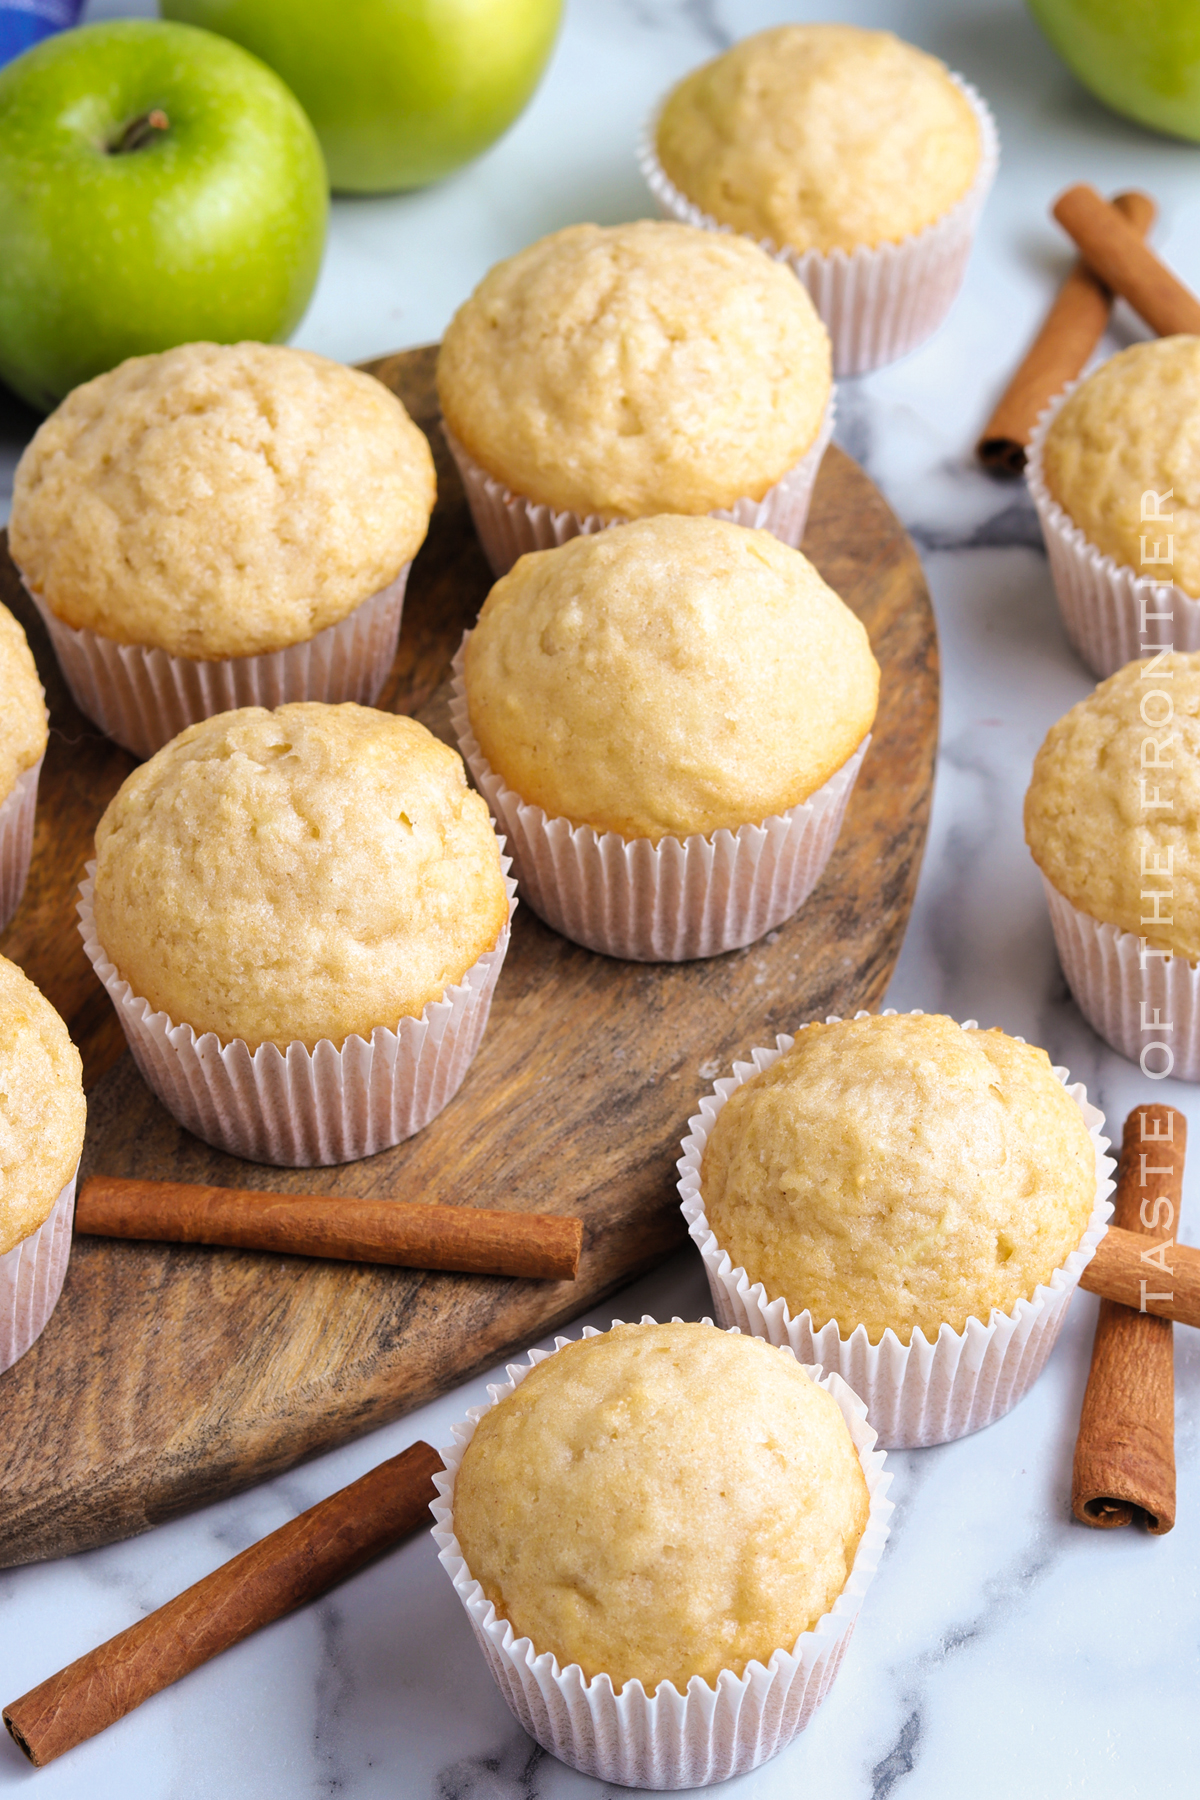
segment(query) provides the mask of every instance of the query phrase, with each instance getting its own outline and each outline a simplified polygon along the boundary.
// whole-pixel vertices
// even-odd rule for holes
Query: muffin
[[[1024,809],[1026,841],[1043,877],[1060,960],[1080,1010],[1101,1036],[1155,1079],[1168,1074],[1200,1081],[1200,696],[1200,652],[1166,654],[1128,664],[1053,725],[1037,755]]]
[[[525,556],[492,589],[466,645],[453,715],[471,770],[510,839],[521,883],[535,909],[565,935],[608,953],[654,959],[705,955],[751,941],[794,912],[818,878],[831,851],[877,705],[879,673],[864,627],[801,554],[764,533],[708,518],[661,515]],[[679,859],[688,860],[687,905],[680,905]],[[722,905],[713,908],[714,883],[722,884]]]
[[[76,389],[40,427],[17,467],[10,533],[11,552],[43,614],[80,708],[137,754],[149,754],[189,722],[249,700],[374,699],[391,665],[408,567],[426,532],[436,490],[430,446],[397,399],[374,378],[307,352],[253,343],[226,346],[200,343],[129,361]]]
[[[30,861],[39,771],[48,740],[46,707],[34,660],[22,627],[9,610],[0,603],[0,932],[6,928],[21,901]]]
[[[438,395],[484,546],[498,574],[518,555],[618,521],[659,514],[728,512],[798,544],[826,430],[831,390],[828,338],[807,297],[778,264],[749,242],[667,223],[645,221],[614,227],[574,226],[546,237],[493,268],[451,321],[438,356]]]
[[[669,1787],[719,1779],[766,1759],[806,1723],[842,1652],[845,1631],[882,1543],[879,1470],[859,1404],[836,1377],[819,1382],[786,1351],[702,1324],[644,1322],[561,1345],[516,1378],[479,1416],[465,1445],[447,1453],[435,1536],[507,1698],[524,1727],[565,1761],[610,1780]],[[736,1733],[713,1715],[713,1688],[733,1699],[740,1689],[746,1729]]]
[[[1109,1210],[1098,1201],[1099,1115],[1040,1050],[997,1031],[978,1031],[937,1015],[885,1013],[810,1025],[736,1069],[692,1122],[681,1167],[685,1215],[702,1249],[721,1316],[841,1371],[865,1400],[872,1423],[891,1444],[935,1443],[977,1428],[1015,1404],[1040,1369]]]
[[[9,1367],[31,1346],[46,1325],[61,1292],[70,1248],[76,1174],[83,1143],[86,1110],[80,1057],[61,1018],[35,985],[12,962],[0,957],[0,1370]]]
[[[789,24],[754,34],[687,76],[666,96],[643,152],[643,169],[664,210],[687,222],[742,233],[783,255],[808,288],[832,335],[835,370],[854,374],[904,353],[936,330],[960,284],[973,231],[997,159],[994,125],[978,97],[938,61],[889,33],[840,24]]]
[[[461,759],[416,721],[350,704],[293,703],[271,711],[254,707],[218,716],[189,728],[125,781],[97,826],[94,886],[83,927],[90,954],[115,1001],[143,1073],[167,1106],[198,1135],[261,1160],[346,1160],[411,1134],[453,1096],[478,1043],[507,940],[509,901],[501,853],[483,801],[467,788]],[[384,1117],[356,1083],[385,1082],[389,1097]],[[283,1118],[269,1086],[286,1072],[292,1084]]]
[[[1181,335],[1134,344],[1118,354],[1068,392],[1039,425],[1030,447],[1028,481],[1042,524],[1060,611],[1074,648],[1093,672],[1106,677],[1154,646],[1200,651],[1200,337]]]

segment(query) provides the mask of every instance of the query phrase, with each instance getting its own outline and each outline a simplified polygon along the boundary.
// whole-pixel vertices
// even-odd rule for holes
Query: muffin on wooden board
[[[399,401],[374,378],[307,352],[253,343],[226,346],[200,343],[133,359],[73,391],[39,429],[17,467],[10,535],[13,557],[42,612],[79,705],[127,746],[146,754],[187,723],[245,699],[373,699],[391,664],[407,568],[425,536],[436,491],[430,447]]]
[[[507,1699],[526,1729],[576,1768],[633,1785],[688,1786],[738,1773],[775,1753],[805,1724],[826,1684],[883,1539],[882,1483],[858,1403],[836,1377],[818,1382],[785,1351],[702,1324],[645,1320],[533,1356],[447,1453],[434,1535]],[[714,1687],[727,1704],[712,1706]]]
[[[937,329],[961,281],[975,224],[996,164],[996,137],[990,115],[977,95],[935,58],[885,32],[841,24],[786,24],[752,35],[684,77],[660,106],[642,151],[643,170],[664,211],[685,222],[742,233],[784,257],[809,290],[832,335],[836,372],[855,373],[904,353]]]
[[[524,557],[491,591],[465,647],[454,714],[464,755],[507,834],[529,902],[564,934],[608,953],[658,960],[712,954],[753,940],[793,913],[819,877],[830,854],[877,704],[879,673],[864,627],[803,556],[764,533],[708,518],[661,514]]]
[[[481,1035],[506,942],[510,907],[501,854],[484,802],[467,788],[461,758],[412,719],[348,704],[295,703],[274,710],[244,709],[193,725],[126,780],[98,825],[94,888],[84,940],[121,1013],[143,1073],[178,1117],[211,1141],[251,1141],[264,1160],[304,1160],[283,1152],[339,1144],[345,1153],[310,1160],[347,1160],[361,1142],[394,1142],[426,1122],[456,1091]],[[321,1069],[365,1062],[374,1046],[388,1075],[386,1117],[348,1086],[320,1087]],[[245,1117],[222,1085],[225,1067],[255,1068],[259,1105]],[[294,1062],[298,1079],[284,1117],[277,1120],[266,1084]],[[419,1063],[421,1048],[448,1068],[431,1097]],[[214,1089],[205,1112],[192,1091],[211,1064]],[[463,1047],[456,1061],[441,1040],[451,1028]],[[306,1100],[302,1070],[315,1069],[318,1090]],[[215,1046],[199,1056],[197,1039]],[[397,1053],[397,1033],[410,1049]]]
[[[685,1216],[702,1251],[720,1316],[839,1370],[867,1402],[872,1423],[891,1444],[935,1443],[980,1427],[1017,1403],[1040,1368],[1061,1325],[1068,1299],[1108,1217],[1101,1116],[1041,1051],[999,1031],[980,1032],[938,1015],[885,1013],[810,1025],[736,1067],[691,1121],[681,1168]]]
[[[1150,1076],[1200,1080],[1200,652],[1169,653],[1127,664],[1052,726],[1036,757],[1024,809],[1026,841],[1042,874],[1059,956],[1077,1004],[1097,1032]]]
[[[1106,677],[1156,645],[1200,652],[1200,336],[1178,335],[1130,345],[1072,388],[1041,419],[1031,444],[1027,477],[1043,529],[1060,611],[1073,646],[1093,673]]]
[[[16,965],[0,956],[0,1369],[10,1367],[43,1331],[61,1292],[70,1250],[76,1173],[83,1143],[86,1112],[81,1059],[59,1014]]]
[[[748,242],[668,223],[643,221],[615,227],[573,226],[540,240],[492,269],[450,322],[439,354],[437,380],[442,409],[485,548],[499,574],[523,551],[550,547],[575,533],[658,513],[737,512],[737,522],[763,526],[798,544],[829,419],[831,388],[828,338],[807,297],[776,262]]]
[[[31,854],[39,772],[48,740],[47,714],[44,695],[24,630],[9,610],[0,603],[0,931],[4,931],[18,907],[25,886]]]

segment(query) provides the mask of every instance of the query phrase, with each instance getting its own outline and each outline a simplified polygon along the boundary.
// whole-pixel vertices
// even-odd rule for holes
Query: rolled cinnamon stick
[[[1200,334],[1200,300],[1152,253],[1130,221],[1118,214],[1086,183],[1069,188],[1053,205],[1053,215],[1075,241],[1088,265],[1105,284],[1125,299],[1156,334],[1163,336],[1179,333]]]
[[[997,405],[976,447],[980,460],[994,474],[1019,476],[1025,467],[1027,447],[1037,420],[1048,403],[1081,373],[1108,326],[1114,294],[1081,257],[1069,273],[1038,334]],[[1132,191],[1117,195],[1112,202],[1142,238],[1148,234],[1157,213],[1153,200],[1143,193]]]
[[[83,1233],[113,1237],[195,1243],[440,1270],[561,1280],[575,1280],[582,1244],[582,1221],[575,1217],[341,1197],[277,1194],[163,1181],[139,1181],[100,1175],[85,1180],[76,1202],[75,1229]]]
[[[108,1727],[157,1692],[263,1626],[311,1600],[416,1529],[425,1521],[434,1492],[432,1476],[444,1466],[438,1453],[420,1441],[259,1541],[144,1619],[100,1645],[4,1708],[3,1717],[11,1737],[37,1767],[44,1765]]]
[[[1170,1531],[1175,1520],[1173,1325],[1146,1309],[1149,1288],[1160,1302],[1175,1293],[1176,1247],[1161,1232],[1174,1232],[1180,1215],[1187,1123],[1182,1114],[1162,1104],[1135,1107],[1125,1122],[1114,1208],[1119,1251],[1122,1239],[1138,1253],[1138,1273],[1129,1269],[1126,1291],[1137,1281],[1137,1308],[1110,1297],[1101,1301],[1073,1464],[1072,1510],[1083,1523],[1105,1529],[1128,1525],[1137,1515],[1153,1535]]]
[[[1171,1238],[1110,1227],[1080,1279],[1080,1286],[1105,1298],[1120,1302],[1133,1310],[1192,1327],[1200,1327],[1200,1249],[1178,1243]]]

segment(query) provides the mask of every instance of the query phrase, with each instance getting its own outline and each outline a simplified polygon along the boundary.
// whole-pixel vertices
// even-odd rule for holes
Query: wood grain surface
[[[308,1171],[253,1167],[211,1149],[180,1128],[142,1084],[75,930],[75,891],[101,811],[133,764],[78,714],[65,691],[42,627],[3,554],[0,592],[28,630],[53,714],[29,889],[0,949],[23,966],[62,1012],[84,1056],[90,1113],[82,1168],[132,1177],[577,1214],[585,1223],[578,1281],[561,1283],[429,1273],[236,1251],[77,1237],[61,1301],[37,1345],[0,1379],[0,1437],[6,1464],[0,1508],[0,1567],[121,1539],[267,1477],[400,1415],[585,1310],[684,1242],[673,1165],[688,1117],[716,1067],[808,1019],[879,1004],[901,946],[927,828],[938,721],[937,644],[920,562],[897,520],[855,463],[831,448],[821,468],[804,549],[865,623],[884,674],[876,730],[828,873],[796,918],[757,946],[684,966],[625,964],[574,947],[520,906],[484,1044],[456,1100],[417,1138],[358,1164]],[[429,538],[414,567],[396,662],[379,704],[441,725],[449,661],[490,586],[457,477],[436,429],[432,347],[371,364],[433,439],[440,493]]]

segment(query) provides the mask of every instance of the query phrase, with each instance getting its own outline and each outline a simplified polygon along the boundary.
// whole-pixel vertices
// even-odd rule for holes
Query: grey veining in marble
[[[1163,209],[1155,241],[1188,281],[1200,286],[1200,150],[1153,136],[1106,113],[1071,81],[1016,0],[880,0],[802,8],[776,0],[573,0],[546,84],[517,128],[473,168],[425,193],[335,205],[327,266],[297,341],[348,361],[438,336],[454,307],[493,261],[540,234],[581,217],[613,222],[647,210],[632,149],[655,98],[687,68],[747,31],[798,13],[889,26],[943,57],[982,89],[998,116],[1004,158],[963,293],[940,336],[897,366],[841,388],[838,437],[888,495],[922,551],[937,610],[944,662],[943,735],[932,828],[915,911],[889,1000],[1000,1025],[1048,1047],[1114,1121],[1151,1093],[1185,1109],[1200,1134],[1195,1090],[1147,1080],[1095,1039],[1068,997],[1055,956],[1039,880],[1022,844],[1021,803],[1032,758],[1048,726],[1093,685],[1062,635],[1032,510],[1021,486],[996,484],[975,468],[969,449],[1071,259],[1046,205],[1071,180],[1149,188]],[[727,1788],[731,1800],[1009,1800],[1013,1797],[1191,1800],[1200,1738],[1200,1442],[1200,1343],[1177,1332],[1179,1524],[1168,1537],[1085,1531],[1068,1516],[1071,1453],[1090,1349],[1096,1302],[1080,1295],[1043,1378],[1013,1415],[958,1445],[894,1455],[894,1532],[836,1686],[807,1734],[779,1759]],[[422,1535],[308,1609],[249,1640],[39,1775],[0,1745],[0,1795],[37,1794],[39,1800],[252,1800],[334,1795],[354,1800],[593,1800],[620,1792],[574,1774],[526,1740],[499,1698],[429,1538]],[[131,1542],[51,1565],[0,1573],[0,1696],[10,1697],[179,1591],[243,1546],[419,1436],[445,1444],[452,1422],[486,1394],[482,1378],[416,1415],[260,1488]],[[685,1252],[595,1316],[702,1316],[709,1302],[698,1259]],[[0,440],[9,469],[32,421],[16,409],[0,417]],[[1200,1151],[1194,1153],[1181,1236],[1195,1242],[1200,1221]],[[1119,312],[1109,351],[1141,332]]]

